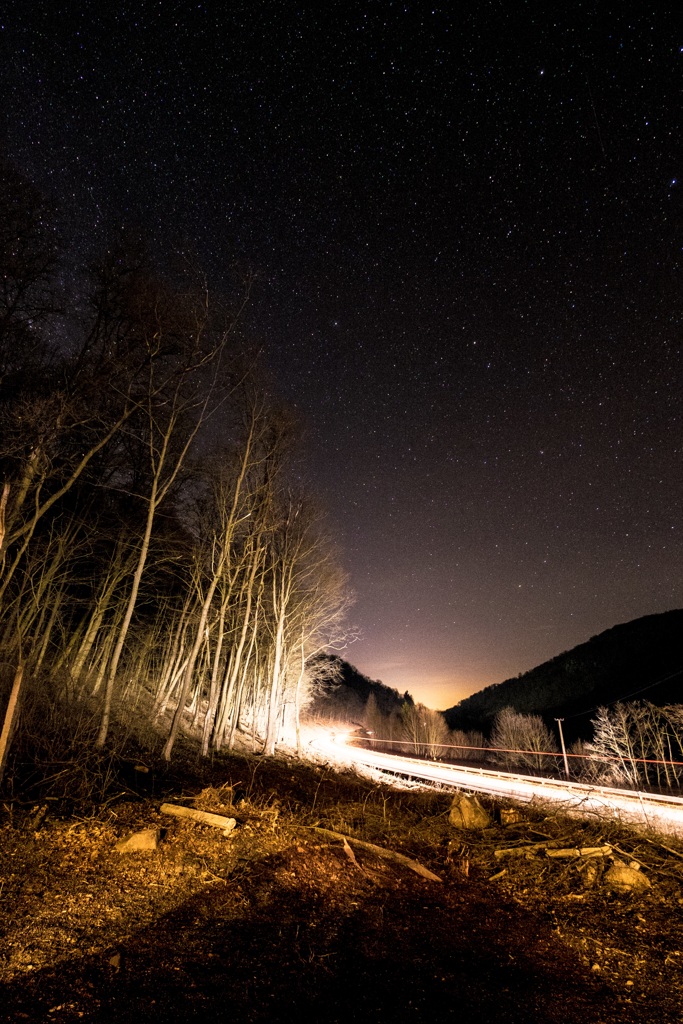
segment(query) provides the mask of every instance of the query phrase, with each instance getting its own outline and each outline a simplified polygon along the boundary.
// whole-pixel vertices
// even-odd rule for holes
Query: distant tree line
[[[591,783],[661,790],[680,788],[683,778],[683,704],[656,705],[645,701],[616,703],[596,709],[591,724],[591,740],[575,740],[567,750],[570,778]],[[489,742],[481,736],[481,745],[489,747],[491,760],[515,771],[533,770],[557,775],[564,772],[564,762],[557,739],[540,716],[522,714],[511,708],[505,708],[497,714]],[[450,756],[457,760],[460,756],[454,750]]]
[[[381,708],[374,693],[370,693],[362,718],[362,722],[374,749],[384,749],[390,753],[433,759],[481,759],[481,750],[475,749],[485,745],[481,734],[450,731],[442,713],[414,700],[406,693],[398,706],[394,706],[388,713]]]
[[[180,729],[193,729],[205,754],[234,746],[238,731],[252,735],[254,746],[272,754],[283,734],[297,735],[301,711],[310,698],[316,655],[343,636],[349,588],[316,504],[293,483],[289,468],[295,432],[290,416],[264,390],[258,358],[243,339],[242,314],[250,292],[246,281],[229,302],[213,298],[200,274],[183,269],[163,272],[134,244],[112,245],[85,277],[60,247],[50,209],[33,187],[10,167],[1,166],[0,173],[0,717],[10,708],[0,748],[0,772],[22,703],[27,716],[32,699],[43,715],[58,705],[90,710],[95,745],[107,745],[113,722],[163,736],[163,755],[169,759]]]
[[[557,737],[540,716],[521,713],[508,706],[497,713],[489,738],[477,731],[450,730],[444,715],[412,700],[405,700],[395,691],[388,690],[385,696],[385,710],[380,709],[375,690],[370,691],[363,714],[355,718],[353,724],[362,724],[365,731],[358,738],[374,748],[397,754],[456,762],[475,761],[492,767],[500,765],[509,771],[564,775],[564,760]],[[683,777],[683,705],[676,704],[660,707],[648,702],[617,702],[609,707],[600,707],[594,713],[590,742],[576,740],[567,751],[570,776],[576,780],[608,785],[662,789],[680,788]],[[393,701],[389,706],[387,699],[392,693]]]
[[[577,740],[568,748],[569,775],[578,780],[601,784],[656,789],[679,788],[683,779],[683,704],[674,704],[661,707],[648,702],[617,702],[611,706],[602,706],[594,711],[590,741]],[[497,714],[491,738],[495,758],[507,767],[515,769],[539,769],[556,774],[563,771],[563,761],[557,740],[539,715],[523,715],[508,707]]]

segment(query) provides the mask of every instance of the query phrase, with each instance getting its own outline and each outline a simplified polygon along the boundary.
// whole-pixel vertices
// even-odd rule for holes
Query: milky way
[[[79,247],[94,251],[121,221],[141,225],[157,249],[183,247],[194,252],[218,291],[235,263],[259,274],[247,327],[266,346],[274,378],[307,427],[303,473],[328,507],[358,599],[352,615],[364,636],[345,655],[364,671],[440,707],[525,669],[620,621],[682,605],[681,265],[683,243],[681,141],[683,34],[677,5],[610,4],[486,3],[468,5],[377,2],[331,4],[118,2],[54,3],[5,3],[0,33],[5,149],[19,168],[56,199]]]

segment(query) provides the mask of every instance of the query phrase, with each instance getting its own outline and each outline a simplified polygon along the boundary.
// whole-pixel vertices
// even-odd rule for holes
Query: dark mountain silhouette
[[[351,664],[336,656],[323,655],[318,661],[323,670],[320,674],[324,678],[317,684],[317,692],[313,702],[309,707],[308,714],[312,717],[320,717],[358,724],[362,722],[368,700],[373,694],[377,710],[387,718],[400,711],[402,704],[406,702],[413,703],[413,698],[408,692],[401,694],[395,689],[387,686],[380,681],[372,680],[360,672]]]
[[[565,718],[564,729],[567,739],[590,738],[590,722],[596,707],[620,700],[648,700],[655,704],[683,703],[683,609],[643,617],[617,626],[517,677],[487,687],[443,712],[450,728],[490,730],[495,715],[507,705],[522,713],[539,714],[550,723],[555,716]]]

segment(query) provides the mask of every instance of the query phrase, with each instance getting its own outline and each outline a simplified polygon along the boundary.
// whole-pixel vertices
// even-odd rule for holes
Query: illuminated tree
[[[251,472],[264,456],[262,445],[265,424],[260,401],[253,401],[246,433],[232,477],[218,482],[216,506],[219,520],[211,542],[211,559],[205,577],[205,591],[192,645],[185,666],[177,705],[164,751],[164,757],[169,760],[192,683],[195,667],[217,591],[222,580],[228,582],[228,595],[232,589],[237,540],[242,525],[248,521],[254,511],[255,494],[251,490]],[[248,630],[255,578],[259,563],[259,556],[255,553],[247,578],[245,599],[246,609],[241,630],[224,680],[227,693],[232,694],[240,668]],[[227,600],[220,604],[217,625],[217,637],[207,719],[214,715],[217,693],[217,680],[223,646]],[[205,728],[204,748],[209,729]]]
[[[271,536],[265,592],[268,612],[265,621],[270,641],[267,678],[264,694],[265,730],[264,752],[271,755],[275,750],[279,723],[285,726],[287,710],[296,722],[302,698],[300,688],[304,677],[298,666],[334,641],[347,604],[344,575],[337,569],[327,541],[320,531],[320,514],[307,502],[290,494],[280,498],[277,528]]]
[[[678,763],[683,757],[683,705],[671,705],[659,707],[647,702],[618,702],[610,708],[600,707],[593,722],[593,740],[585,746],[590,756],[582,767],[585,773],[599,771],[600,781],[624,783],[630,786],[655,785],[661,787],[679,786],[683,771]]]
[[[255,747],[272,754],[282,737],[299,742],[299,719],[313,689],[319,653],[346,640],[342,620],[349,601],[346,579],[312,504],[289,490],[286,477],[292,433],[288,418],[265,401],[232,341],[249,288],[229,316],[213,308],[202,285],[160,281],[135,247],[114,246],[94,273],[91,296],[59,313],[52,286],[58,250],[38,195],[19,180],[0,182],[0,269],[4,272],[0,309],[0,647],[9,664],[27,669],[14,677],[48,693],[100,710],[96,746],[104,747],[113,721],[140,729],[146,722],[167,733],[164,756],[169,759],[181,726],[201,735],[202,753],[233,745],[239,730],[250,729]],[[11,735],[20,702],[12,703]]]
[[[451,730],[449,737],[449,742],[453,748],[450,752],[453,757],[466,760],[482,760],[483,750],[487,745],[484,735],[476,730],[469,731],[455,730]]]
[[[216,396],[215,391],[221,381],[221,369],[234,322],[215,331],[212,327],[207,295],[199,292],[179,296],[149,282],[148,286],[141,290],[137,310],[140,337],[146,351],[146,383],[137,400],[135,413],[128,428],[135,436],[146,456],[147,485],[143,500],[146,507],[144,529],[139,547],[139,554],[124,615],[108,668],[101,724],[96,746],[104,746],[109,728],[112,698],[119,664],[137,601],[143,574],[147,563],[156,515],[177,484],[188,454],[207,418],[226,395]],[[200,641],[191,657],[193,670]],[[169,737],[168,754],[173,742]]]
[[[503,709],[497,714],[491,738],[491,746],[500,750],[495,757],[507,766],[519,766],[537,769],[554,767],[556,758],[543,755],[558,750],[557,743],[540,716],[522,714],[509,707]]]
[[[422,704],[413,704],[405,702],[402,709],[403,731],[404,738],[412,746],[412,750],[417,756],[435,758],[443,755],[443,745],[448,743],[449,730],[442,714],[429,708]]]

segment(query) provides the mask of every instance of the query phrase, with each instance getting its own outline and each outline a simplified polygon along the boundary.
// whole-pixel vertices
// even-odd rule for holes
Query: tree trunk
[[[49,618],[45,628],[38,656],[32,670],[36,676],[39,672],[46,654],[51,635],[58,615],[65,589],[65,583],[63,583],[52,600],[52,606]]]
[[[146,563],[149,550],[156,507],[157,489],[158,481],[156,476],[152,484],[152,489],[149,502],[145,531],[128,601],[124,617],[108,671],[100,729],[94,746],[99,749],[103,748],[109,731],[113,693],[118,666],[134,611],[141,582]]]
[[[201,757],[208,757],[209,741],[216,708],[218,689],[218,676],[222,654],[225,630],[226,602],[222,601],[219,616],[216,643],[213,656],[208,698],[208,704],[202,730],[201,751]]]
[[[16,670],[4,719],[3,727],[0,736],[0,785],[2,782],[12,739],[18,721],[24,669],[23,663],[19,662]]]
[[[204,640],[204,633],[209,612],[215,591],[219,581],[219,575],[222,565],[214,575],[205,597],[195,639],[184,674],[178,702],[172,721],[167,741],[164,747],[162,755],[165,760],[169,762],[175,740],[177,735],[189,692],[198,655]]]

